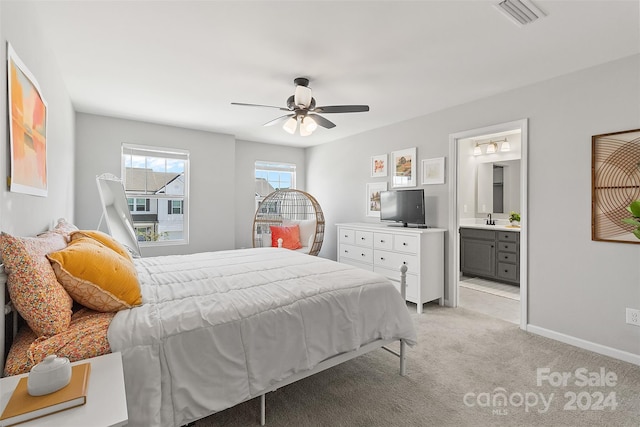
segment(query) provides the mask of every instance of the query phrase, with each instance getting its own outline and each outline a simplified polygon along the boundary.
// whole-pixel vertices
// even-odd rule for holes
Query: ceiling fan
[[[318,114],[337,113],[365,112],[369,111],[369,105],[347,105],[325,106],[316,106],[316,100],[312,97],[311,88],[308,87],[309,83],[309,79],[302,77],[294,78],[295,92],[286,100],[286,107],[280,107],[256,104],[239,103],[233,102],[232,105],[259,107],[276,108],[289,113],[268,122],[263,126],[272,126],[278,124],[283,123],[283,129],[289,133],[294,134],[299,125],[299,132],[301,136],[308,136],[319,126],[329,129],[336,126],[334,123]]]

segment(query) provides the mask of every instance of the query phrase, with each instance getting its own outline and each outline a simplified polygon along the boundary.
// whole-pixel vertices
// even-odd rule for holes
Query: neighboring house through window
[[[185,150],[137,145],[122,143],[122,177],[135,231],[141,246],[181,243],[188,243],[188,213],[189,152]]]
[[[287,163],[275,162],[255,161],[255,190],[256,208],[267,195],[276,190],[281,189],[296,189],[296,165]]]

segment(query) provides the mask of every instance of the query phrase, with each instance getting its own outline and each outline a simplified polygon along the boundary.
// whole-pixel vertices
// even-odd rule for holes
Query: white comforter
[[[311,369],[326,358],[358,348],[376,339],[404,338],[411,346],[416,340],[415,330],[405,305],[393,284],[380,275],[324,259],[275,248],[259,248],[173,256],[135,259],[143,297],[143,306],[117,313],[110,326],[108,336],[112,351],[122,351],[130,426],[179,426],[260,395],[263,390],[297,372]]]

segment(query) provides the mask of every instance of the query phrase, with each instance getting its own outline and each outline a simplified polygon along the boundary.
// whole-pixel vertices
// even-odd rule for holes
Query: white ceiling
[[[494,7],[498,0],[388,1],[191,1],[129,1],[99,0],[67,1],[46,0],[34,2],[44,38],[53,51],[76,111],[166,124],[235,135],[239,139],[305,147],[320,144],[429,113],[640,52],[640,9],[638,0],[572,1],[533,0],[548,16],[529,25],[517,27]],[[284,107],[286,99],[294,92],[293,79],[298,76],[308,77],[318,105],[369,104],[371,112],[325,115],[338,126],[329,130],[320,128],[310,137],[290,136],[278,126],[261,127],[265,123],[285,113],[275,109],[232,106],[231,102],[264,104]]]

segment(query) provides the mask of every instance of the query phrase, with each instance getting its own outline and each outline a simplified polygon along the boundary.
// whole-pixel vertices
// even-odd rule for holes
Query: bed
[[[70,328],[77,328],[92,344],[90,350],[97,352],[122,352],[130,426],[180,426],[256,397],[261,401],[261,423],[265,422],[265,394],[300,379],[396,341],[401,341],[400,370],[404,374],[405,344],[414,345],[416,334],[398,285],[377,274],[325,259],[278,248],[254,248],[194,254],[131,259],[141,294],[140,305],[107,313],[83,308],[70,314],[69,327],[53,337],[65,337],[65,346],[70,340]],[[26,346],[32,358],[42,357],[55,346],[40,348],[51,339],[41,336]],[[15,342],[29,341],[28,333],[19,334]]]

